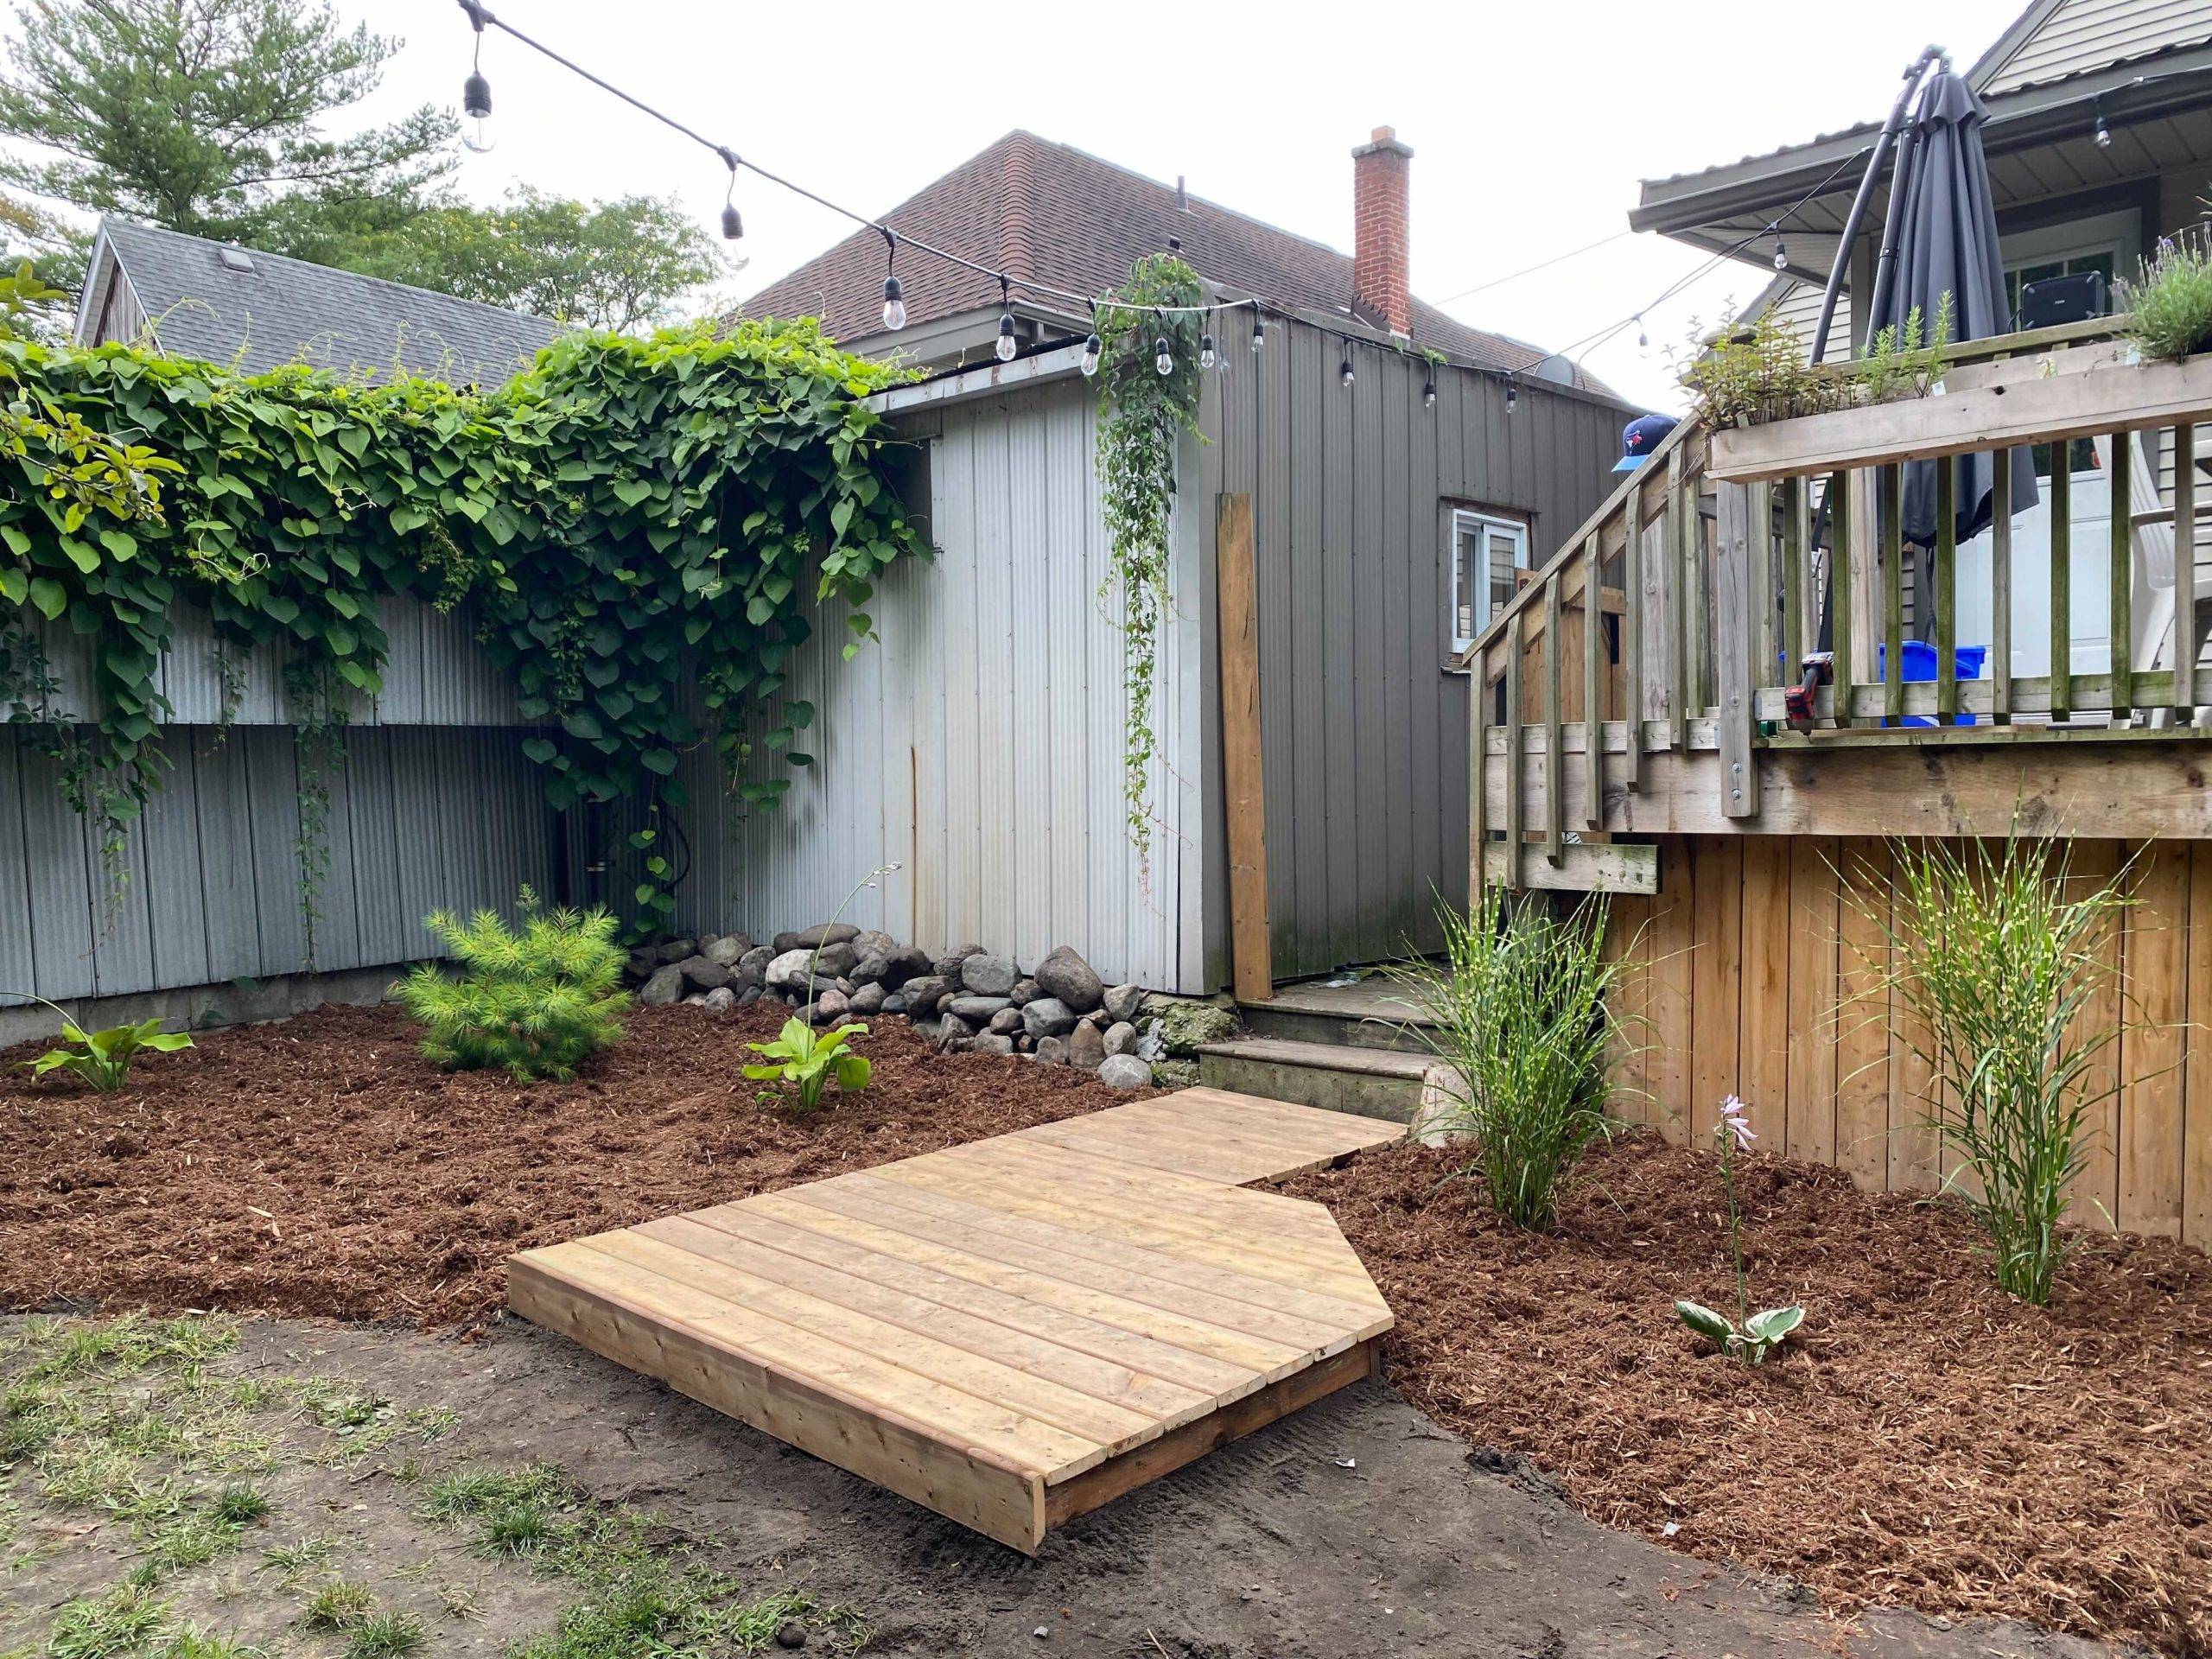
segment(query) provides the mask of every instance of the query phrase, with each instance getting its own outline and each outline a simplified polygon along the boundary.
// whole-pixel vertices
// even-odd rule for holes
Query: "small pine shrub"
[[[2129,314],[2129,335],[2146,358],[2177,359],[2196,353],[2212,343],[2212,232],[2187,230],[2177,237],[2162,238],[2153,257],[2141,263],[2137,278],[2119,283],[2120,306]]]
[[[542,909],[531,891],[523,889],[519,930],[511,931],[496,913],[480,910],[465,925],[442,911],[425,919],[461,970],[456,979],[431,963],[418,967],[396,987],[397,998],[427,1030],[422,1050],[432,1061],[455,1069],[505,1069],[519,1081],[572,1079],[580,1063],[620,1039],[628,996],[619,988],[625,956],[615,940],[618,920],[604,910]]]

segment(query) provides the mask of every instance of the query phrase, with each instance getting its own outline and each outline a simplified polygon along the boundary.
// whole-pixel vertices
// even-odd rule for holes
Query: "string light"
[[[1202,333],[1199,356],[1200,369],[1210,370],[1216,366],[1217,356],[1214,337],[1211,332]]]
[[[495,142],[485,127],[493,110],[488,81],[480,70],[482,32],[487,17],[481,6],[472,0],[463,0],[463,8],[469,16],[475,36],[472,69],[464,84],[463,109],[467,123],[462,130],[462,143],[472,151],[480,154],[491,152]]]
[[[897,244],[895,234],[887,226],[882,232],[887,247],[887,274],[883,286],[882,321],[886,329],[894,332],[904,329],[908,319],[900,282],[893,268],[895,259]]]
[[[1263,348],[1265,342],[1265,334],[1264,317],[1255,306],[1249,344],[1250,349],[1255,354]]]
[[[742,238],[743,228],[741,217],[734,201],[734,187],[741,158],[727,146],[716,146],[717,151],[724,161],[729,171],[729,181],[721,215],[721,232],[726,239],[735,240]]]
[[[1348,353],[1342,359],[1339,371],[1342,385],[1348,389],[1353,385],[1355,379],[1354,365]]]
[[[1155,368],[1160,376],[1166,377],[1173,374],[1175,365],[1170,340],[1163,334],[1155,340]]]
[[[2095,111],[2093,134],[2094,142],[2099,149],[2110,149],[2113,140],[2101,105]]]
[[[1103,347],[1097,325],[1097,308],[1095,302],[1091,306],[1091,330],[1085,342],[1080,364],[1081,372],[1086,378],[1094,378],[1098,371]]]
[[[1775,270],[1778,271],[1786,270],[1788,264],[1788,258],[1778,221],[1773,227],[1776,239],[1772,263]]]
[[[1428,372],[1423,390],[1423,400],[1425,407],[1433,409],[1436,404],[1438,392],[1433,367]]]
[[[1509,375],[1506,383],[1504,406],[1506,414],[1510,416],[1516,411],[1519,397],[1517,377]]]
[[[999,322],[995,353],[1001,362],[1012,362],[1017,354],[1016,323],[1010,307],[1010,280],[1002,275],[999,280],[1001,291],[1001,313]]]
[[[1638,312],[1635,319],[1638,325],[1637,346],[1640,349],[1648,351],[1649,346],[1648,333],[1644,326],[1643,314]]]

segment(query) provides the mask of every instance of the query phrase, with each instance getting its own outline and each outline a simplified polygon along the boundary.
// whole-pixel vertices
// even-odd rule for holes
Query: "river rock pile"
[[[948,1051],[1017,1054],[1091,1071],[1113,1087],[1143,1088],[1154,1083],[1154,1065],[1166,1052],[1162,1035],[1166,1014],[1180,1011],[1180,999],[1153,999],[1135,984],[1108,987],[1077,950],[1063,944],[1028,969],[1013,958],[970,944],[934,957],[883,932],[840,923],[783,933],[764,944],[741,932],[677,939],[632,952],[628,970],[648,1006],[684,1001],[721,1011],[772,997],[796,1008],[810,1003],[817,1025],[895,1014],[934,1027],[940,1046]],[[1157,1014],[1147,1007],[1154,1001],[1175,1005]]]

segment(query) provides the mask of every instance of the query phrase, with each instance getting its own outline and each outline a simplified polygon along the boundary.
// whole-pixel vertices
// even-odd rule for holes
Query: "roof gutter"
[[[893,414],[918,408],[964,401],[1078,373],[1084,346],[1079,342],[1036,352],[1007,363],[995,362],[947,372],[918,382],[879,391],[867,399],[869,407],[882,414]]]

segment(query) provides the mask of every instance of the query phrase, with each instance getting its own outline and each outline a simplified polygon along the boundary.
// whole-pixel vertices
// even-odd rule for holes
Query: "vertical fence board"
[[[1793,1010],[1790,999],[1790,843],[1783,837],[1756,835],[1741,842],[1742,877],[1741,926],[1742,988],[1741,992],[1739,1079],[1735,1090],[1752,1109],[1764,1145],[1786,1146],[1791,1104],[1789,1083]]]
[[[2085,1226],[2107,1226],[2119,1211],[2120,1101],[2111,1086],[2118,1080],[2121,1056],[2120,1045],[2111,1045],[2097,1056],[2084,1073],[2084,1087],[2106,1097],[2088,1119],[2093,1133],[2085,1165],[2071,1189],[2070,1220]],[[2125,964],[2126,931],[2116,917],[2108,917],[2099,930],[2098,951],[2109,973],[2084,1004],[2075,1027],[2076,1032],[2093,1031],[2118,1022],[2121,1014],[2120,984]],[[2111,841],[2079,840],[2071,843],[2069,894],[2077,897],[2113,879],[2120,868],[2122,845]]]
[[[1834,1159],[1839,982],[1838,962],[1840,897],[1836,867],[1840,847],[1833,838],[1793,837],[1789,839],[1789,1028],[1788,1102],[1785,1147],[1791,1156],[1831,1163]]]
[[[2119,1226],[2126,1230],[2178,1237],[2183,1228],[2184,1141],[2184,1026],[2189,1001],[2190,848],[2178,842],[2142,846],[2135,863],[2134,906],[2125,913],[2125,1008],[2133,1025],[2122,1041],[2122,1075],[2127,1079],[2120,1103]]]
[[[1693,918],[1693,1084],[1688,1105],[1688,1130],[1694,1141],[1710,1126],[1721,1098],[1736,1089],[1740,1072],[1741,1002],[1743,993],[1743,839],[1700,836],[1694,843],[1694,885],[1697,900]]]
[[[1692,1072],[1694,919],[1696,908],[1696,870],[1690,841],[1671,837],[1661,844],[1662,868],[1659,891],[1651,899],[1650,966],[1646,976],[1649,1026],[1645,1073],[1654,1122],[1668,1139],[1680,1144],[1687,1139]]]
[[[1888,961],[1882,929],[1888,917],[1890,861],[1887,846],[1877,839],[1849,838],[1840,842],[1839,862],[1844,879],[1839,916],[1840,1001],[1834,1135],[1834,1160],[1862,1185],[1879,1189],[1886,1183],[1890,1082],[1887,994],[1880,988]]]
[[[2183,1080],[2183,1237],[2200,1249],[2212,1249],[2212,842],[2196,842],[2188,847],[2190,868],[2186,1034],[2187,1060]]]

